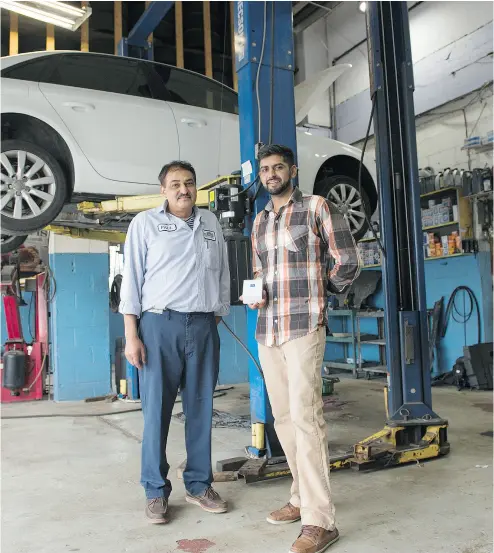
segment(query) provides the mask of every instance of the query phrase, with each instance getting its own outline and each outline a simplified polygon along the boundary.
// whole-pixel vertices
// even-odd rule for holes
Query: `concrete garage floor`
[[[142,432],[142,413],[126,413],[104,417],[78,418],[46,418],[2,421],[2,553],[64,553],[68,552],[107,553],[255,553],[260,552],[287,553],[299,526],[272,526],[265,522],[265,515],[288,500],[290,481],[286,479],[249,485],[241,481],[216,484],[217,489],[230,502],[231,511],[224,515],[210,515],[185,502],[182,483],[177,481],[175,469],[185,457],[182,423],[172,422],[168,449],[174,488],[171,500],[172,523],[164,526],[152,526],[145,521],[143,493],[139,485],[140,439]],[[330,551],[336,553],[488,553],[492,551],[493,440],[480,433],[492,430],[492,394],[485,392],[460,392],[450,389],[434,389],[434,405],[437,412],[450,421],[449,437],[452,448],[450,456],[421,465],[413,465],[366,474],[345,471],[332,474],[332,487],[341,539]],[[356,440],[381,429],[383,422],[382,382],[345,379],[336,388],[339,400],[349,402],[328,413],[328,429],[332,452],[343,451]],[[213,460],[242,455],[243,447],[251,441],[248,429],[214,429]],[[248,414],[248,387],[238,386],[214,402],[217,409],[239,414]],[[3,416],[29,413],[30,406],[17,405],[4,407]],[[69,414],[81,406],[52,406]],[[101,407],[85,405],[84,409],[97,410]]]

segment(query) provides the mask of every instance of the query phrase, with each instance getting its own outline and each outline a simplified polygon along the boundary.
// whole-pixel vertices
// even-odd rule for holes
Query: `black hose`
[[[446,308],[442,333],[440,337],[444,338],[447,331],[450,319],[453,318],[454,321],[464,325],[464,334],[465,346],[467,345],[466,340],[466,325],[471,318],[475,306],[477,313],[478,338],[477,343],[481,343],[481,322],[479,305],[476,297],[473,291],[468,286],[458,286],[452,293]],[[468,295],[470,300],[470,307],[468,313],[464,304],[462,313],[460,311],[456,302],[458,294],[461,290]]]
[[[270,80],[270,114],[269,137],[269,144],[272,144],[273,139],[274,121],[274,55],[275,33],[275,3],[274,0],[271,4],[271,57]]]
[[[255,358],[249,350],[245,345],[232,330],[223,319],[221,321],[228,331],[240,344],[249,356],[255,365],[262,378],[264,379],[264,375],[261,367]]]
[[[358,184],[359,194],[362,199],[362,170],[364,159],[365,150],[366,148],[370,133],[370,129],[372,122],[375,109],[375,93],[371,97],[372,106],[364,142],[361,155],[358,174]],[[385,257],[385,251],[383,246],[374,228],[371,223],[364,205],[364,210],[363,210],[366,221],[378,245],[384,257]]]
[[[120,299],[120,293],[122,281],[122,274],[117,274],[114,278],[111,286],[110,295],[110,307],[113,313],[117,313],[119,309]]]

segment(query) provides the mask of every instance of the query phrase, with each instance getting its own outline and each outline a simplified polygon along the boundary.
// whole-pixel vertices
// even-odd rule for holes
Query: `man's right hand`
[[[262,301],[251,304],[248,304],[248,307],[253,310],[256,310],[265,307],[267,303],[267,294],[265,290],[263,290],[263,297]],[[242,296],[239,297],[240,301],[242,301]]]
[[[130,364],[141,370],[146,363],[146,352],[145,347],[142,341],[141,341],[137,336],[126,340],[125,355]]]

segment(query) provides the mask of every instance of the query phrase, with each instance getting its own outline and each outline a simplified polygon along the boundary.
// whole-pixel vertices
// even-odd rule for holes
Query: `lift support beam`
[[[129,56],[129,48],[135,47],[132,52],[138,54],[134,57],[153,59],[153,49],[152,44],[148,42],[149,35],[154,31],[161,21],[175,4],[175,1],[152,1],[129,33],[127,38],[122,38],[118,45],[118,54],[124,56]]]

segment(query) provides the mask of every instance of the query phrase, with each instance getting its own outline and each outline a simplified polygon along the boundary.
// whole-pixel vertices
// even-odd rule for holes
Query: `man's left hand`
[[[216,321],[216,324],[219,325],[220,321],[221,323],[222,318],[221,316],[217,316],[215,317]]]

